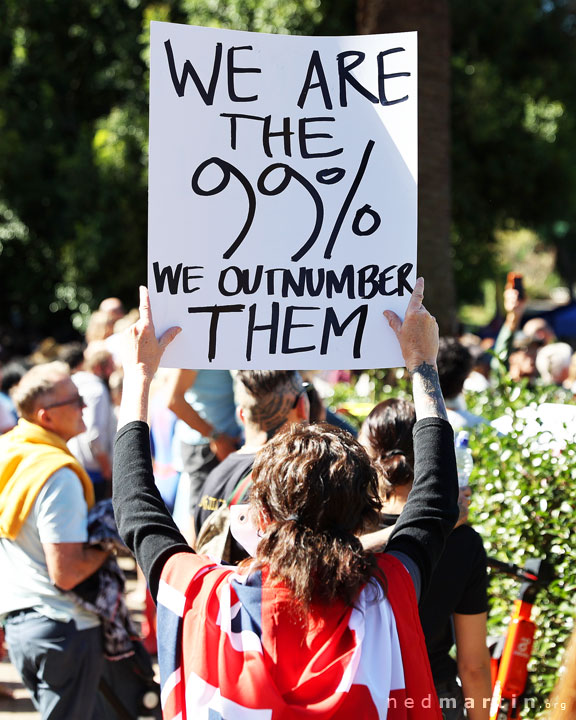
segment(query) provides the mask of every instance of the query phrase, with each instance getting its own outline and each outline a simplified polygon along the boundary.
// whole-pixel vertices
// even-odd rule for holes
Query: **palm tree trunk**
[[[419,168],[418,233],[418,271],[426,280],[426,306],[436,316],[442,334],[454,334],[456,330],[456,302],[450,238],[451,209],[450,56],[450,13],[448,0],[358,0],[357,13],[357,29],[361,34],[395,32],[418,31],[418,120]]]

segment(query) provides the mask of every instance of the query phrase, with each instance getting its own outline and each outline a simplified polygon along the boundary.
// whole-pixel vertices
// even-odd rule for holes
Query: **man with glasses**
[[[107,552],[83,545],[87,539],[87,513],[94,501],[94,491],[89,477],[67,448],[66,442],[85,430],[82,414],[84,403],[64,363],[55,362],[33,367],[11,393],[20,417],[17,427],[0,437],[0,575],[5,581],[0,598],[0,620],[4,626],[11,661],[18,670],[42,718],[57,720],[84,717],[88,720],[99,717],[96,708],[98,685],[104,661],[99,620],[96,615],[78,607],[66,593],[98,570],[107,558]]]

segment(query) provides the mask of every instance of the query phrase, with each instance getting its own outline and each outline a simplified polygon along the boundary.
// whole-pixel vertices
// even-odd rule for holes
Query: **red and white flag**
[[[342,603],[311,606],[305,622],[294,612],[294,601],[287,587],[268,582],[264,571],[244,573],[215,564],[205,556],[184,553],[171,556],[163,571],[158,592],[158,638],[164,720],[433,720],[441,720],[420,624],[412,581],[400,560],[383,554],[378,561],[388,581],[386,598],[380,588],[370,583],[361,592],[354,609]]]

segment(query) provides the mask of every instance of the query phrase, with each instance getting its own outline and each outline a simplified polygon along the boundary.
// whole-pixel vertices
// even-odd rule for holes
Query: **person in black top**
[[[427,432],[414,435],[423,443],[415,462],[415,475],[420,481],[414,485],[408,506],[397,523],[388,546],[409,555],[418,568],[423,586],[427,586],[433,568],[444,547],[445,538],[458,516],[456,470],[452,430],[447,424],[445,408],[439,385],[435,361],[438,344],[436,323],[422,305],[423,284],[423,279],[417,283],[404,323],[391,310],[384,313],[400,342],[406,365],[412,376],[417,418],[439,418],[440,423],[426,423]],[[146,288],[141,288],[141,319],[125,333],[123,363],[127,369],[116,442],[122,449],[115,464],[115,486],[114,501],[115,513],[122,537],[131,549],[136,550],[138,559],[154,598],[163,564],[170,555],[183,551],[193,552],[166,511],[164,504],[153,486],[149,486],[149,447],[126,437],[127,424],[133,421],[146,423],[149,387],[164,349],[179,332],[179,328],[173,328],[165,333],[158,342],[155,337]]]
[[[487,720],[489,716],[489,699],[491,695],[491,684],[489,658],[486,642],[487,592],[486,554],[480,537],[474,529],[464,524],[467,518],[470,499],[470,488],[463,488],[459,498],[460,516],[456,527],[447,539],[445,549],[434,571],[427,591],[421,598],[419,609],[434,681],[446,720],[459,720],[464,717],[464,697],[467,702],[467,715],[472,720]],[[380,516],[380,527],[392,530],[406,505],[414,480],[414,451],[412,432],[417,419],[412,404],[400,399],[390,399],[376,405],[363,423],[359,437],[378,472],[380,497],[383,501],[383,511]],[[457,663],[450,656],[450,651],[456,643]],[[462,689],[456,679],[459,674],[462,684]]]
[[[459,524],[448,538],[445,550],[434,572],[431,584],[420,604],[420,615],[435,684],[439,697],[451,698],[457,693],[456,674],[460,677],[464,699],[468,707],[466,713],[471,720],[483,720],[489,717],[489,700],[491,693],[490,660],[486,642],[487,594],[486,554],[479,534],[469,525]],[[449,654],[455,643],[457,655],[456,662]]]
[[[354,607],[354,599],[369,582],[381,576],[379,567],[403,563],[413,579],[417,594],[428,586],[433,569],[443,549],[445,539],[457,518],[457,487],[453,432],[447,421],[435,364],[438,341],[438,326],[422,305],[424,282],[418,279],[403,322],[394,312],[384,312],[399,340],[406,366],[411,374],[418,422],[415,427],[415,483],[403,516],[398,520],[382,561],[363,550],[356,536],[380,504],[377,495],[376,476],[365,453],[350,435],[329,427],[311,426],[309,431],[302,425],[275,438],[272,450],[266,445],[254,470],[254,490],[252,500],[262,538],[255,557],[256,568],[294,593],[295,607],[314,607],[314,628],[322,627],[318,615],[324,607],[328,618],[334,601]],[[120,534],[133,552],[149,583],[151,594],[156,598],[163,571],[168,568],[167,582],[171,573],[193,553],[168,514],[153,482],[146,418],[149,386],[163,351],[179,330],[174,327],[156,341],[146,289],[141,290],[140,320],[126,333],[124,355],[125,383],[114,455],[113,502]],[[193,560],[206,587],[212,587],[211,576],[228,583],[222,569],[202,557]],[[309,466],[307,454],[289,451],[292,442],[314,443],[314,464]],[[270,618],[284,632],[293,625],[294,616],[293,610]],[[275,452],[286,452],[291,464],[268,473],[266,464],[275,465]],[[291,659],[266,655],[266,662],[279,665],[273,673],[282,677],[282,663]],[[192,595],[185,601],[193,605],[201,601],[201,595]],[[340,483],[326,482],[323,468]],[[332,441],[339,447],[333,459],[329,448]],[[305,562],[294,562],[306,548]],[[243,570],[252,581],[251,566]],[[295,485],[285,485],[295,477],[300,478]],[[428,687],[426,678],[422,677],[422,688]],[[342,456],[342,445],[351,449]],[[428,716],[438,717],[434,707]]]

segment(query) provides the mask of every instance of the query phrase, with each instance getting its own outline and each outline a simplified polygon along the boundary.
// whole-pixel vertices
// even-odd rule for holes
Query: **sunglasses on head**
[[[304,382],[302,387],[297,394],[293,404],[292,409],[295,409],[301,396],[308,393],[308,387],[311,385],[307,382]]]

